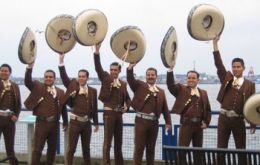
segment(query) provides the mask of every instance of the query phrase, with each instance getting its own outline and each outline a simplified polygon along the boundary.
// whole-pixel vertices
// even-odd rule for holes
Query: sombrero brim
[[[258,125],[260,124],[260,93],[255,93],[257,94],[252,95],[246,102],[244,106],[244,115],[246,119],[255,124]]]
[[[18,56],[20,61],[25,64],[29,64],[34,62],[36,58],[37,54],[37,48],[35,36],[32,30],[28,27],[27,26],[21,38],[19,45],[18,52]]]
[[[85,46],[91,46],[101,42],[102,41],[103,41],[107,33],[108,27],[108,22],[106,17],[105,14],[98,10],[94,9],[90,9],[82,12],[76,17],[73,26],[73,33],[77,41],[81,44]]]
[[[72,33],[72,29],[74,17],[70,15],[63,14],[58,16],[57,16],[50,21],[46,27],[45,36],[47,43],[51,49],[58,53],[66,53],[68,52],[75,46],[76,42],[76,41],[73,34]]]
[[[169,67],[171,68],[175,66],[175,62],[177,57],[177,50],[178,46],[177,41],[177,35],[174,27],[171,26],[168,30],[163,40],[161,45],[161,49],[160,54],[161,52],[161,58],[163,63],[165,67],[169,68]]]
[[[204,41],[215,39],[216,35],[220,36],[224,28],[224,17],[220,10],[214,6],[207,4],[201,4],[192,8],[192,9],[189,14],[187,24],[188,31],[189,33],[194,39]]]
[[[110,41],[110,45],[112,50],[117,57],[126,62],[132,63],[140,61],[143,57],[145,53],[146,47],[146,43],[144,35],[140,29],[138,27],[134,26],[124,26],[112,34]],[[127,56],[125,56],[129,42],[130,40],[130,48]]]

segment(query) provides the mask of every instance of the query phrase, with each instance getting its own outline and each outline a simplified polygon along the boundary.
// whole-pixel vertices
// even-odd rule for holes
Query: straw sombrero
[[[214,39],[216,35],[220,36],[222,32],[224,27],[224,17],[220,10],[214,6],[213,5],[205,4],[201,4],[192,8],[189,14],[187,24],[189,34],[195,39],[198,40],[205,41]]]
[[[48,24],[46,28],[45,35],[46,40],[51,49],[58,53],[66,53],[68,52],[75,46],[76,42],[76,41],[72,33],[73,17],[74,16],[63,14],[53,18]]]
[[[257,94],[252,95],[246,102],[244,106],[244,115],[246,119],[253,123],[257,125],[260,125],[260,93],[255,93]]]
[[[140,29],[138,27],[134,26],[125,26],[119,29],[111,36],[110,43],[111,48],[115,55],[122,60],[127,62],[132,63],[140,61],[143,57],[145,53],[146,47],[146,43],[144,35]],[[126,53],[128,48],[128,53]]]
[[[169,67],[171,68],[175,66],[175,62],[177,57],[177,47],[178,49],[177,41],[177,37],[176,33],[175,28],[171,26],[168,30],[163,40],[161,45],[161,49],[160,54],[161,52],[161,58],[163,63],[165,67],[169,68]]]
[[[36,58],[37,52],[37,48],[34,32],[28,27],[27,26],[21,38],[19,45],[18,52],[18,56],[20,61],[25,64],[29,64],[34,62]]]
[[[76,17],[73,26],[73,33],[77,41],[81,44],[85,46],[91,46],[96,44],[104,40],[105,37],[108,29],[108,24],[106,16],[100,11],[96,9],[90,9],[82,12]]]

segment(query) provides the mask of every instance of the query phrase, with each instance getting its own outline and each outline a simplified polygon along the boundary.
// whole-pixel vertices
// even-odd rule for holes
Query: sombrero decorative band
[[[34,32],[28,27],[27,26],[21,38],[19,45],[18,52],[18,56],[20,61],[25,64],[29,64],[34,62],[36,58],[37,54],[37,48]]]
[[[160,54],[161,52],[161,58],[163,63],[165,67],[170,68],[174,67],[176,62],[178,46],[177,41],[177,36],[175,28],[171,26],[168,30],[162,42],[161,47]]]
[[[216,35],[220,36],[224,28],[224,17],[220,10],[214,6],[209,4],[200,4],[192,8],[189,14],[187,24],[188,31],[189,33],[194,39],[203,41],[212,40]]]
[[[143,33],[138,27],[134,26],[124,26],[119,29],[111,35],[110,44],[111,48],[115,55],[122,60],[127,62],[132,63],[140,61],[143,57],[145,53],[146,47],[146,43],[145,38]]]
[[[77,41],[81,44],[85,46],[91,46],[103,41],[107,33],[108,27],[108,22],[106,17],[104,13],[96,9],[89,9],[82,12],[76,17],[74,22],[73,25],[73,33]]]
[[[45,35],[46,40],[51,49],[58,53],[66,53],[68,52],[75,46],[76,42],[76,41],[72,33],[72,29],[74,17],[70,15],[63,14],[53,18],[48,24],[46,28]]]
[[[257,125],[259,125],[260,123],[260,93],[255,93],[257,94],[252,95],[246,102],[244,106],[244,110],[243,110],[245,118],[251,122]]]

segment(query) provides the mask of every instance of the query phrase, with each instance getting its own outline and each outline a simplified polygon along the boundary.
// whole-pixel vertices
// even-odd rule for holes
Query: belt
[[[202,121],[200,117],[193,117],[189,119],[191,120],[190,121],[195,123],[200,122]]]
[[[122,112],[122,107],[111,108],[109,107],[104,107],[104,110],[113,111],[118,112]]]
[[[157,117],[154,115],[147,114],[145,113],[138,112],[137,111],[136,116],[142,118],[143,119],[155,121],[157,120]]]
[[[40,121],[53,122],[57,122],[58,120],[59,119],[55,116],[53,116],[47,117],[37,116],[36,119],[36,121]]]
[[[229,117],[243,117],[243,116],[238,114],[233,110],[226,110],[222,108],[221,107],[220,114],[226,115],[224,116]]]
[[[89,115],[81,116],[83,117],[73,114],[71,114],[70,117],[70,119],[82,122],[86,122],[90,120],[88,116]]]
[[[9,117],[7,116],[11,116],[15,113],[13,112],[8,109],[6,110],[0,110],[0,116]]]

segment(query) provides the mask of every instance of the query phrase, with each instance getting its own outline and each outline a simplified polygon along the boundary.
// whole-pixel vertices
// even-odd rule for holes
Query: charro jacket
[[[182,113],[191,100],[191,88],[185,85],[175,83],[174,78],[173,72],[167,72],[167,86],[171,94],[176,97],[176,99],[172,109],[172,112],[178,114],[182,114]],[[202,112],[203,112],[202,116],[202,120],[208,125],[209,125],[211,118],[211,109],[210,104],[207,93],[205,90],[198,88],[203,105],[203,109]]]

